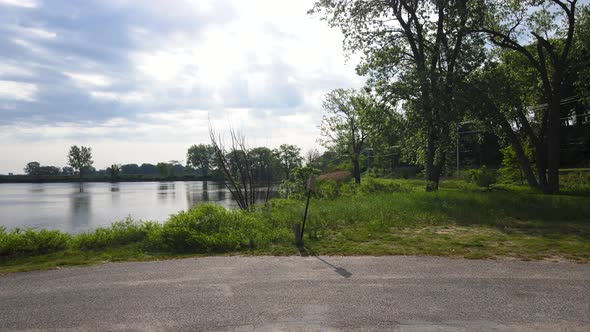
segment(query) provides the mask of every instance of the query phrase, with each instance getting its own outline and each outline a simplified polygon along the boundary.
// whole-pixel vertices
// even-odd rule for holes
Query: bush
[[[307,194],[307,182],[310,177],[314,177],[319,174],[319,170],[316,169],[310,166],[303,167],[295,167],[292,171],[291,177],[285,180],[280,184],[279,188],[279,192],[280,196],[285,198],[300,199],[304,199]]]
[[[32,229],[22,230],[17,228],[9,232],[0,227],[0,257],[5,256],[36,255],[45,254],[62,250],[67,249],[70,245],[72,237],[68,234],[57,231],[41,230],[37,231]]]
[[[478,186],[483,187],[490,190],[491,186],[496,183],[498,178],[496,170],[492,169],[488,169],[488,168],[484,166],[479,169],[473,169],[468,171],[468,175],[470,182],[477,184]]]
[[[151,233],[147,241],[148,248],[171,252],[222,252],[233,251],[245,248],[252,248],[272,240],[272,231],[267,223],[258,222],[253,216],[242,211],[228,210],[220,206],[209,204],[203,204],[187,211],[183,211],[171,217],[161,228]]]
[[[336,171],[329,173],[323,174],[318,177],[318,180],[332,180],[338,182],[347,182],[351,180],[352,178],[352,173],[349,171]]]
[[[122,221],[115,222],[108,227],[102,227],[95,230],[94,232],[78,234],[74,239],[74,246],[80,249],[85,250],[98,249],[115,246],[141,242],[146,238],[148,234],[162,226],[154,222],[142,222],[144,221],[135,222],[129,217]]]
[[[524,184],[525,180],[524,172],[522,171],[520,163],[514,150],[511,145],[505,147],[500,149],[503,157],[501,167],[499,170],[499,173],[503,182],[509,183],[513,183]],[[533,152],[526,143],[523,147],[525,154],[529,160],[530,164],[534,164]]]
[[[568,193],[579,194],[587,196],[590,196],[590,171],[565,171],[560,174],[560,191]]]
[[[395,182],[391,180],[378,179],[371,177],[365,177],[361,182],[359,189],[359,193],[370,193],[385,192],[389,193],[394,192],[408,192],[412,190],[407,187],[403,187],[399,182]]]

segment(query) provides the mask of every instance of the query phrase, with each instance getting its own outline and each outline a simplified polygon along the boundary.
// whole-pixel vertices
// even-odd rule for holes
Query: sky
[[[222,135],[230,127],[245,135],[251,147],[261,146],[276,147],[282,144],[296,144],[304,151],[319,147],[317,140],[323,111],[321,105],[325,93],[337,88],[360,88],[365,80],[355,74],[355,60],[346,60],[342,47],[342,35],[338,30],[329,28],[326,23],[306,13],[313,5],[314,0],[173,0],[84,0],[0,0],[0,174],[21,173],[27,162],[37,161],[44,165],[65,166],[70,145],[83,145],[92,147],[95,168],[105,168],[111,164],[144,163],[186,159],[186,151],[190,145],[209,142],[209,124]]]

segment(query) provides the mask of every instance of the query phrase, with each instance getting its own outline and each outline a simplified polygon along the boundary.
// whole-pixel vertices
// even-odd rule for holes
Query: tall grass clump
[[[568,194],[572,194],[584,196],[590,196],[590,171],[574,171],[570,172],[563,172],[560,176],[560,190],[564,193]]]
[[[228,210],[223,207],[212,204],[203,204],[187,211],[183,211],[172,216],[161,228],[155,229],[150,235],[146,245],[152,250],[181,253],[228,252],[246,249],[252,249],[263,246],[276,241],[289,234],[285,228],[272,227],[270,223],[257,220],[253,215],[243,211],[233,210]]]
[[[363,179],[363,180],[359,186],[358,192],[363,194],[378,193],[408,192],[415,190],[411,185],[398,181],[386,179],[380,179],[368,176]]]
[[[129,217],[122,221],[113,222],[109,227],[102,227],[88,233],[82,233],[75,236],[73,244],[75,248],[83,250],[92,250],[143,242],[149,234],[157,230],[163,226],[155,222],[143,221],[135,222]]]
[[[72,239],[71,235],[57,231],[39,230],[28,229],[24,230],[17,228],[9,232],[4,228],[0,226],[0,257],[14,256],[37,255],[45,254],[64,250],[68,248]]]

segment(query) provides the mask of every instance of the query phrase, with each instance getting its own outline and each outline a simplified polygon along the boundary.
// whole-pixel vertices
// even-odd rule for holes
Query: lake
[[[164,221],[172,214],[206,202],[213,202],[228,208],[233,208],[237,206],[223,183],[208,181],[195,181],[185,182],[133,182],[111,183],[34,183],[0,184],[0,225],[10,229],[16,227],[42,229],[55,229],[71,233],[77,233],[92,230],[98,227],[107,226],[113,222],[124,219],[129,216],[135,219]]]

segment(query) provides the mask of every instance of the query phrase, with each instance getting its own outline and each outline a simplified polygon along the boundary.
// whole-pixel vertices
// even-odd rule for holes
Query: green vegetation
[[[468,173],[470,181],[478,185],[478,186],[486,188],[488,190],[490,190],[492,185],[496,183],[498,179],[498,176],[496,170],[490,169],[484,166],[483,168],[469,170],[469,173]]]
[[[444,180],[438,193],[423,192],[424,180],[395,180],[366,177],[360,185],[332,180],[318,181],[310,209],[304,245],[310,254],[381,255],[397,254],[408,255],[434,255],[473,258],[489,258],[508,257],[527,260],[532,259],[567,260],[590,263],[590,198],[565,195],[546,196],[536,193],[527,188],[498,184],[495,191],[490,192],[474,184],[459,180]],[[174,215],[164,224],[151,222],[127,220],[87,233],[72,235],[46,230],[0,230],[0,272],[54,268],[64,265],[83,265],[117,261],[163,259],[193,255],[232,254],[260,255],[291,255],[300,253],[293,243],[292,225],[301,221],[304,201],[294,199],[275,199],[248,212],[240,210],[227,210],[218,206],[206,204]]]

